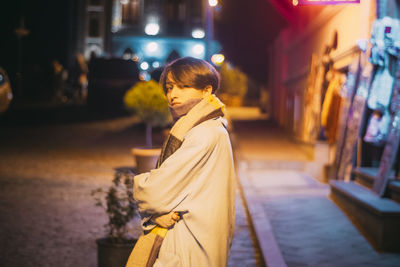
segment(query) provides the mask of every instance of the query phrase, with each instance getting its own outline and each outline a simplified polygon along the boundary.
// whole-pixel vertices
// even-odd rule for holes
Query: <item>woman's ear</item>
[[[203,97],[207,96],[212,94],[212,87],[211,85],[207,85],[203,90]]]

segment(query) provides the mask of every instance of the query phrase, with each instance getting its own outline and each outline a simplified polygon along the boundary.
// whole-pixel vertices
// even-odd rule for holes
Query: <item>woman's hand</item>
[[[153,219],[153,223],[154,222],[158,225],[164,228],[169,228],[175,224],[180,218],[179,214],[176,212],[173,211],[167,214],[163,215],[162,215]]]

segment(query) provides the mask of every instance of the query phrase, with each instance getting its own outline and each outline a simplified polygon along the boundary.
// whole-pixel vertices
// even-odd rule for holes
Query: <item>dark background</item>
[[[76,0],[65,1],[59,0],[40,0],[36,1],[19,0],[15,1],[7,1],[1,9],[1,42],[0,63],[9,73],[13,82],[17,66],[17,57],[18,43],[15,29],[19,27],[22,15],[25,21],[25,26],[29,31],[29,35],[22,38],[23,64],[23,71],[28,71],[36,65],[48,65],[54,59],[58,60],[64,67],[69,65],[68,56],[73,47],[69,47],[69,42],[74,36],[75,27],[73,17],[76,6]],[[266,83],[267,61],[267,46],[285,25],[285,21],[267,0],[236,0],[234,1],[220,1],[220,10],[215,22],[215,38],[220,41],[227,59],[239,67],[253,78],[262,83]]]

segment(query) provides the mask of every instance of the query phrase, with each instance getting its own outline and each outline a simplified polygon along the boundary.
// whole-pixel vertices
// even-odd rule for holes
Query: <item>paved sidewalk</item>
[[[241,152],[240,159],[240,179],[249,210],[260,246],[268,266],[394,266],[400,266],[400,254],[378,253],[372,247],[353,225],[343,212],[329,199],[329,185],[321,183],[304,173],[304,166],[309,159],[300,146],[290,141],[290,137],[273,124],[265,121],[256,122],[239,122],[235,124],[236,134]],[[249,132],[254,134],[254,138],[249,138]]]
[[[37,124],[34,119],[31,123],[16,120],[0,126],[0,266],[9,267],[32,266],[45,267],[49,266],[64,267],[97,267],[96,239],[104,236],[105,230],[103,226],[107,221],[105,210],[95,206],[95,201],[90,192],[100,187],[106,189],[112,182],[115,167],[132,166],[134,162],[130,153],[130,148],[144,143],[144,125],[137,125],[137,119],[128,117],[87,121],[67,122],[73,119],[68,115],[78,113],[75,109],[66,114],[61,112],[53,116],[45,117],[48,112],[37,118],[44,118],[43,124]],[[253,245],[254,236],[250,230],[242,200],[237,193],[236,202],[236,214],[235,233],[228,265],[230,267],[249,267],[260,266],[261,256],[258,250]],[[141,234],[140,221],[137,216],[129,227],[130,235],[137,237]],[[162,140],[161,132],[155,130],[153,142],[160,144]],[[63,122],[52,122],[59,115],[63,118]]]

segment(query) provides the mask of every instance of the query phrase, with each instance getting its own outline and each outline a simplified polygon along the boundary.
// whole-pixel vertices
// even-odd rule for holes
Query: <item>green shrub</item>
[[[101,188],[92,191],[92,196],[94,196],[97,206],[103,207],[108,216],[108,222],[105,226],[107,233],[107,239],[113,243],[126,243],[133,239],[128,233],[127,228],[127,224],[133,219],[136,214],[136,210],[137,208],[133,200],[133,182],[134,172],[127,170],[116,171],[113,183],[106,191]]]
[[[219,71],[221,77],[221,81],[219,93],[234,96],[245,97],[248,87],[247,82],[247,78],[246,74],[239,69],[231,66],[227,63],[223,63]]]
[[[152,146],[151,135],[151,131],[152,127],[157,126],[165,126],[171,122],[171,116],[168,107],[168,102],[160,85],[151,79],[150,81],[144,82],[140,82],[136,83],[133,87],[128,90],[124,96],[124,103],[127,108],[137,114],[141,120],[145,123],[147,127],[146,134],[146,145],[150,147]]]

